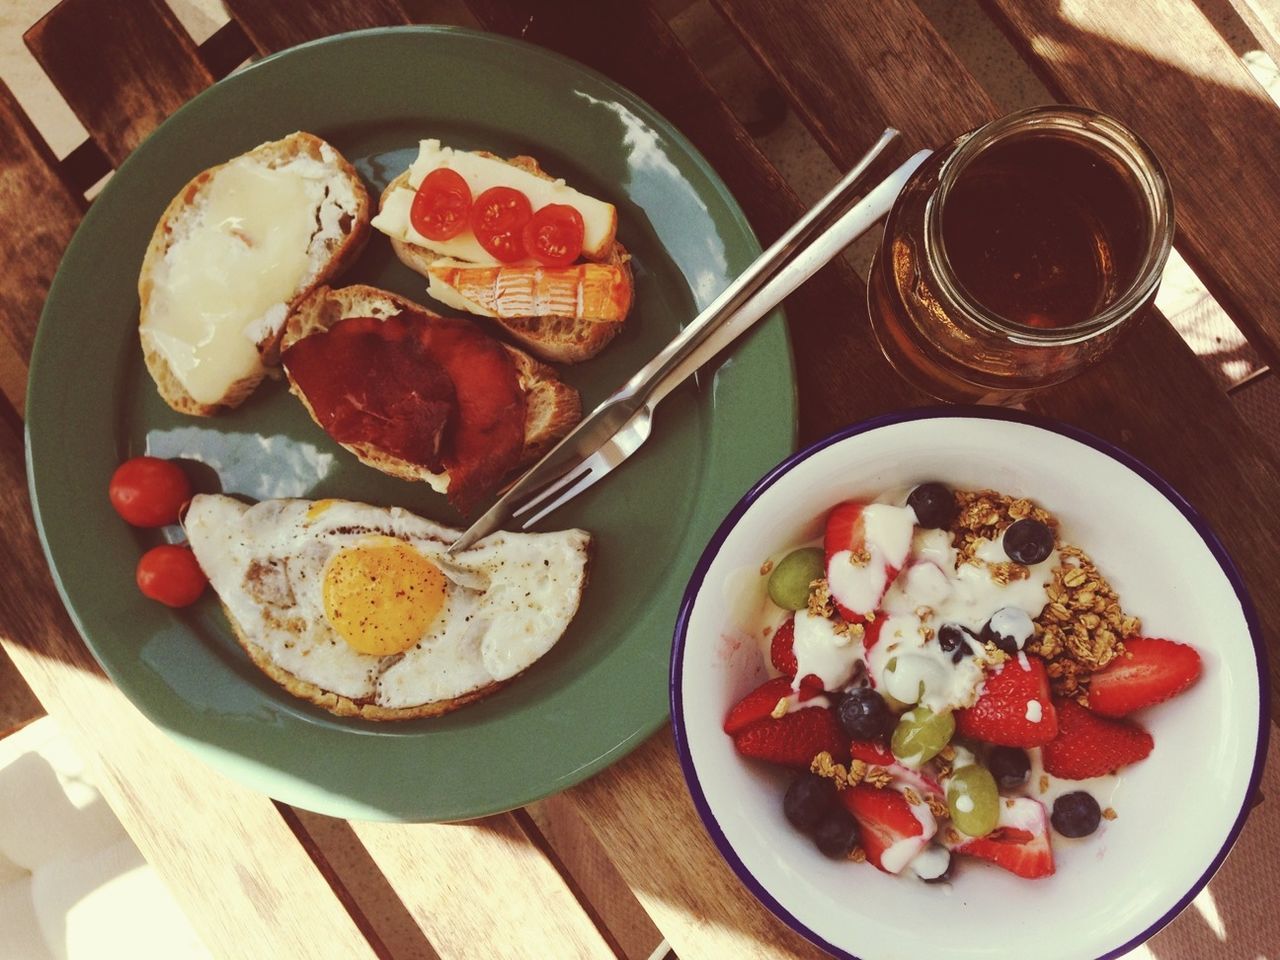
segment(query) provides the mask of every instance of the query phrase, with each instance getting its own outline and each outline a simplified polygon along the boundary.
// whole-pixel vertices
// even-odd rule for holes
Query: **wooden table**
[[[11,574],[0,600],[0,640],[36,694],[89,758],[114,809],[218,957],[620,957],[643,958],[671,947],[683,958],[816,956],[816,952],[758,906],[716,854],[691,807],[666,731],[594,780],[530,808],[464,825],[406,826],[341,822],[300,812],[244,790],[202,766],[159,734],[105,679],[62,611],[37,544],[26,495],[21,422],[27,361],[47,284],[86,205],[83,191],[120,162],[170,111],[245,59],[346,29],[414,21],[475,25],[553,48],[608,74],[646,98],[690,137],[726,180],[765,243],[799,214],[802,204],[701,70],[665,17],[688,3],[561,2],[553,0],[332,0],[295,5],[282,0],[225,0],[233,19],[198,48],[161,0],[65,0],[26,34],[26,43],[91,135],[87,142],[59,162],[0,83],[0,203],[10,227],[0,257],[0,500],[5,508],[0,537]],[[1280,351],[1280,200],[1271,172],[1280,151],[1280,114],[1191,0],[984,0],[984,7],[1057,97],[1112,111],[1140,131],[1167,164],[1178,200],[1178,248],[1233,317],[1264,364]],[[911,0],[713,0],[710,43],[744,42],[835,164],[846,168],[886,124],[900,128],[908,148],[939,144],[1008,107],[995,102]],[[1213,523],[1244,570],[1272,646],[1271,683],[1279,693],[1280,461],[1243,420],[1222,386],[1167,322],[1156,316],[1100,366],[1031,406],[1115,441],[1167,476]],[[799,370],[802,441],[873,414],[923,401],[883,363],[868,330],[863,283],[839,261],[790,298],[787,309]],[[1280,781],[1274,736],[1269,776],[1241,843],[1200,901],[1150,943],[1159,959],[1273,955],[1280,940],[1274,897],[1280,886]],[[1280,56],[1280,16],[1270,0],[1230,0],[1266,50]]]

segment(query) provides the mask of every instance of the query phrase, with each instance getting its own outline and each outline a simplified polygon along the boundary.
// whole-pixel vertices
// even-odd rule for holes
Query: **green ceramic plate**
[[[141,598],[132,581],[137,557],[160,537],[127,527],[106,504],[107,479],[119,461],[142,452],[189,459],[204,488],[248,497],[341,497],[404,507],[449,523],[460,518],[428,487],[387,478],[363,466],[325,436],[279,382],[268,382],[236,412],[212,420],[183,417],[165,407],[142,365],[136,332],[138,268],[153,227],[170,198],[198,171],[300,128],[327,138],[354,162],[375,194],[415,156],[417,139],[433,135],[454,146],[535,155],[553,173],[619,206],[619,237],[634,255],[636,305],[626,329],[600,357],[562,372],[590,409],[658,350],[758,254],[758,244],[726,187],[685,138],[633,94],[572,62],[512,40],[460,30],[410,28],[361,32],[312,43],[271,57],[221,82],[182,108],[127,160],[94,203],[66,254],[45,308],[32,358],[27,406],[29,475],[36,516],[56,581],[74,621],[113,680],[150,719],[219,770],[279,800],[339,817],[447,821],[507,810],[573,785],[626,754],[660,726],[667,716],[669,647],[679,599],[697,557],[723,514],[759,475],[794,448],[795,401],[790,349],[780,314],[764,323],[712,373],[674,393],[659,410],[653,439],[613,476],[543,522],[542,529],[580,526],[595,533],[598,551],[585,601],[568,633],[546,657],[503,692],[443,718],[387,725],[339,720],[284,693],[247,661],[211,595],[178,614]],[[369,282],[423,300],[426,282],[400,265],[377,233],[343,282]]]

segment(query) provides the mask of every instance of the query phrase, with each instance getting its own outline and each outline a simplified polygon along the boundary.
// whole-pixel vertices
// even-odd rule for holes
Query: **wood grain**
[[[101,150],[117,167],[147,134],[176,109],[215,80],[201,60],[194,43],[163,0],[63,0],[23,35],[27,46]]]
[[[1280,559],[1270,547],[1280,535],[1280,508],[1267,492],[1276,488],[1280,465],[1261,445],[1178,334],[1157,314],[1131,332],[1106,361],[1068,384],[1035,396],[1031,408],[1087,428],[1139,456],[1170,480],[1208,518],[1241,565],[1264,624],[1280,623],[1280,596],[1268,586],[1280,575]],[[715,0],[732,24],[752,41],[760,60],[794,98],[792,103],[839,165],[847,165],[860,152],[859,139],[871,116],[873,127],[887,122],[901,129],[912,146],[931,146],[964,130],[976,117],[997,115],[998,107],[953,55],[941,71],[923,71],[899,55],[907,47],[885,37],[893,29],[934,52],[943,41],[910,0],[881,0],[874,9],[844,4],[840,17],[827,19],[818,30],[810,29],[809,11],[826,5],[808,0],[802,16],[774,17],[771,6],[746,0]],[[873,88],[858,84],[851,64],[877,63],[885,74]],[[1280,691],[1280,656],[1271,657],[1272,688]],[[861,116],[840,109],[840,104],[859,97]],[[805,79],[815,73],[829,77],[825,87]],[[1280,696],[1272,699],[1273,717],[1280,718]],[[920,111],[920,103],[938,103],[938,110]],[[1278,650],[1274,632],[1267,634],[1273,650]]]
[[[42,560],[25,491],[22,438],[6,425],[0,425],[0,507],[7,519],[0,527],[0,550],[23,568],[22,589],[0,591],[0,644],[93,771],[95,782],[147,860],[154,866],[213,955],[227,960],[272,957],[373,960],[376,954],[270,800],[225,780],[173,743],[140,714],[105,677],[68,620]]]
[[[1114,114],[1140,134],[1160,158],[1173,185],[1178,225],[1178,247],[1218,301],[1270,364],[1280,360],[1280,288],[1273,281],[1280,260],[1280,197],[1269,174],[1280,151],[1280,111],[1195,3],[1157,0],[1066,0],[1059,4],[1026,3],[1021,0],[983,0],[1054,95]]]
[[[271,53],[314,39],[352,30],[409,23],[410,19],[399,0],[330,0],[326,2],[298,3],[294,0],[224,0],[224,5],[260,53]]]
[[[817,958],[827,956],[777,920],[751,897],[710,840],[692,804],[669,733],[664,731],[619,763],[569,793],[603,845],[613,853],[614,863],[679,957],[691,959],[731,957],[737,960],[777,960],[781,958]]]
[[[85,202],[71,191],[57,173],[57,161],[6,86],[0,80],[0,206],[10,224],[21,224],[23,228],[11,230],[5,243],[0,244],[0,323],[6,343],[0,349],[0,385],[15,409],[21,411],[25,391],[26,361],[30,354],[40,310],[62,254],[82,214]],[[39,200],[40,217],[29,216],[34,197]]]
[[[524,808],[523,813],[528,816],[567,875],[580,890],[579,900],[598,915],[597,925],[603,927],[614,942],[616,951],[627,960],[648,960],[664,938],[620,874],[612,859],[612,852],[603,846],[582,816],[579,807],[565,794],[557,794]]]
[[[513,814],[505,814],[467,823],[405,825],[351,822],[351,828],[443,960],[479,960],[498,955],[512,960],[556,958],[615,958],[617,954],[589,917],[566,882]]]

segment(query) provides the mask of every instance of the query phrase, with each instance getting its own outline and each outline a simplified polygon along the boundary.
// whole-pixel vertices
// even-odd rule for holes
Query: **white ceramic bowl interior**
[[[673,723],[691,793],[712,837],[749,889],[786,922],[833,953],[861,958],[1091,958],[1117,955],[1159,930],[1207,881],[1239,831],[1265,753],[1260,648],[1249,603],[1222,548],[1186,504],[1146,468],[1088,434],[1013,412],[948,409],[897,414],[851,428],[795,456],[761,481],[730,514],[697,568],[678,621],[672,669]],[[728,708],[769,675],[758,643],[745,636],[741,611],[763,600],[766,580],[759,572],[764,559],[820,534],[822,519],[832,505],[929,480],[967,489],[989,488],[1034,499],[1060,518],[1064,538],[1089,553],[1117,590],[1126,611],[1142,617],[1145,634],[1191,643],[1203,656],[1204,675],[1192,690],[1137,717],[1154,735],[1156,749],[1147,760],[1126,770],[1111,801],[1119,816],[1090,838],[1073,842],[1053,834],[1056,874],[1040,881],[1026,880],[966,858],[949,886],[884,875],[868,865],[829,861],[785,821],[780,801],[790,774],[739,757],[721,727]]]

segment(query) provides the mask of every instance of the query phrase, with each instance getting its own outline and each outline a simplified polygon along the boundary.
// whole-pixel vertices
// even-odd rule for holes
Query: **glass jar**
[[[871,268],[868,298],[873,329],[883,352],[900,374],[931,395],[947,401],[1014,402],[1031,391],[1063,381],[1097,360],[1153,301],[1170,250],[1174,228],[1172,195],[1162,167],[1143,141],[1116,120],[1081,106],[1047,106],[1027,109],[996,120],[956,139],[921,166],[902,189],[886,222],[884,236]]]

